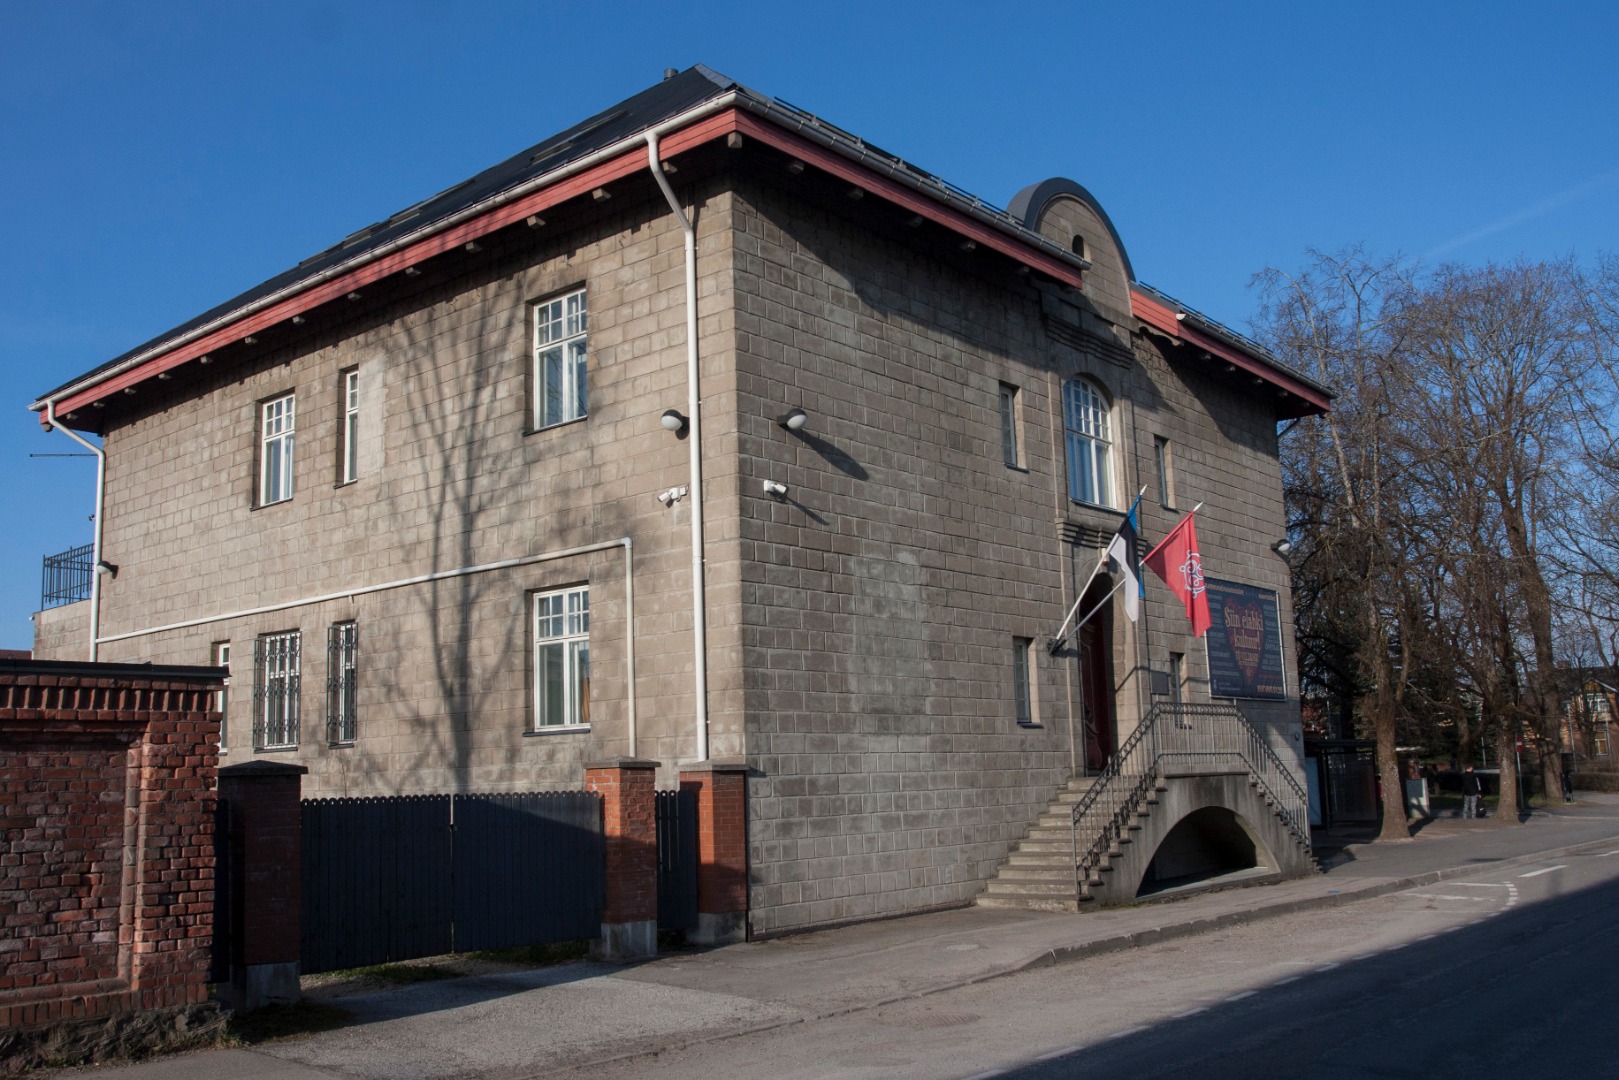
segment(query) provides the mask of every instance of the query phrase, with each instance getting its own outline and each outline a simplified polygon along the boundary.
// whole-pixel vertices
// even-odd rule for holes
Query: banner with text
[[[1277,592],[1207,577],[1206,588],[1212,625],[1206,635],[1211,697],[1285,699],[1286,688]]]

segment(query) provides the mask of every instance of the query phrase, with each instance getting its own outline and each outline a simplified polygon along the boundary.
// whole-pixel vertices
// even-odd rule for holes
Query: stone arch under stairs
[[[1195,873],[1199,851],[1206,855],[1205,863],[1219,863],[1221,855],[1206,848],[1250,842],[1255,866],[1241,879],[1248,884],[1306,875],[1317,870],[1305,837],[1298,836],[1247,768],[1218,771],[1205,768],[1194,772],[1165,772],[1136,808],[1129,825],[1106,855],[1102,866],[1091,872],[1083,901],[1077,891],[1070,820],[1073,806],[1090,780],[1077,779],[1057,794],[1048,810],[1032,824],[1029,834],[1013,850],[977,902],[985,906],[1010,906],[1051,910],[1075,910],[1092,902],[1102,906],[1136,901],[1155,858],[1172,842],[1168,853]]]
[[[1229,851],[1217,850],[1241,845],[1240,836],[1252,844],[1253,867],[1253,880],[1294,877],[1314,872],[1315,866],[1308,847],[1293,835],[1246,770],[1216,773],[1169,774],[1162,778],[1154,797],[1146,800],[1138,810],[1128,843],[1121,843],[1108,853],[1107,865],[1092,876],[1091,896],[1102,904],[1128,903],[1140,897],[1155,857],[1172,857],[1174,865],[1159,868],[1158,879],[1205,878],[1244,868],[1230,865]]]

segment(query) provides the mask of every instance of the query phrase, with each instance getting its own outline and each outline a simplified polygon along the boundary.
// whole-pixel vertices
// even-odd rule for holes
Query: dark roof
[[[1267,348],[1256,341],[1207,316],[1179,300],[1146,283],[1137,280],[1132,282],[1132,286],[1148,294],[1178,312],[1184,313],[1193,326],[1235,348],[1256,358],[1330,398],[1336,396],[1331,389],[1278,357]]]
[[[356,232],[285,271],[40,396],[41,401],[117,367],[132,358],[330,268],[452,216],[487,199],[647,129],[732,89],[739,89],[738,83],[699,64],[667,79],[455,185]]]

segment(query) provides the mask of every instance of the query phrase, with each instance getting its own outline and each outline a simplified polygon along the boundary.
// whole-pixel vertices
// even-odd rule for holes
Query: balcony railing
[[[44,557],[41,610],[78,602],[89,598],[94,570],[93,559],[94,545],[87,544],[58,554]]]

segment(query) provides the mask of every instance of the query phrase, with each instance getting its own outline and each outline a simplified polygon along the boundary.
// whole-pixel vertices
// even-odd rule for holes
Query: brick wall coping
[[[656,760],[628,758],[615,758],[588,762],[583,767],[588,770],[609,769],[657,769],[662,763]]]
[[[272,761],[257,760],[231,765],[218,769],[219,779],[301,776],[307,774],[308,769],[305,765]]]
[[[229,669],[225,667],[178,665],[165,665],[53,660],[0,659],[0,680],[12,676],[44,676],[130,680],[192,681],[218,683],[229,677]]]
[[[750,767],[746,763],[740,762],[710,761],[687,762],[679,765],[678,771],[682,773],[695,772],[730,773],[747,773]]]

